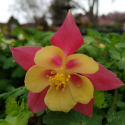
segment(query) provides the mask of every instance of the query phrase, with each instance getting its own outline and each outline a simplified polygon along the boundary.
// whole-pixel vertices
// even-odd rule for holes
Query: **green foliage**
[[[125,48],[125,41],[123,42],[119,42],[116,44],[115,45],[116,48]]]
[[[71,110],[71,111],[67,113],[61,112],[50,112],[44,117],[43,122],[48,125],[93,125],[91,124],[96,125],[101,125],[102,123],[101,119],[102,120],[101,116],[97,115],[94,114],[92,117],[90,117],[83,115],[82,114],[77,112],[73,110]]]
[[[5,125],[3,124],[10,125],[27,125],[28,121],[28,120],[31,116],[32,118],[34,114],[30,111],[29,112],[28,105],[24,103],[24,100],[21,101],[23,102],[19,102],[17,103],[14,98],[10,97],[9,96],[9,101],[6,105],[6,111],[5,111],[7,115],[5,119],[0,121],[1,122],[0,125]]]
[[[94,90],[94,94],[95,98],[94,101],[94,105],[100,108],[104,108],[108,106],[108,105],[105,101],[105,96],[104,91]]]
[[[93,45],[87,45],[84,49],[87,51],[88,55],[94,58],[95,59],[96,59],[100,56],[99,52],[100,54],[100,49]]]
[[[16,63],[12,56],[9,46],[17,47],[24,46],[41,46],[45,47],[46,46],[51,45],[50,40],[55,33],[50,31],[47,32],[39,31],[36,29],[20,29],[19,27],[11,33],[18,38],[16,39],[7,39],[0,31],[0,125],[27,125],[29,118],[33,116],[33,114],[28,108],[27,104],[28,90],[24,86],[24,79],[26,71]],[[42,124],[53,125],[111,125],[124,125],[125,109],[125,85],[124,87],[119,88],[118,95],[115,107],[115,109],[110,109],[112,106],[114,95],[114,90],[103,92],[105,91],[95,90],[94,93],[94,109],[92,117],[88,117],[81,114],[73,110],[68,113],[60,112],[53,112],[47,109],[36,114],[36,121],[31,125],[36,125],[38,118],[40,119]],[[89,30],[87,31],[87,35],[83,36],[84,40],[84,44],[75,52],[78,53],[82,53],[87,55],[91,57],[96,61],[107,68],[113,72],[125,83],[125,34],[109,33],[100,33],[96,30]],[[42,121],[41,117],[44,117]]]
[[[124,95],[120,94],[118,94],[118,96],[117,103],[116,103],[120,110],[125,110],[125,104],[124,99]]]
[[[25,74],[26,72],[21,66],[17,66],[13,71],[11,75],[13,77],[11,78],[19,77],[17,78],[22,78]]]
[[[11,85],[9,80],[3,79],[1,80],[0,81],[0,89],[1,87],[0,92],[4,91],[3,90],[7,92],[11,91],[15,89],[16,88]]]
[[[5,69],[9,69],[9,68],[17,66],[16,65],[16,61],[12,58],[14,57],[9,57],[11,58],[6,59],[5,63],[3,65],[4,70]]]
[[[11,97],[9,97],[9,102],[7,102],[6,107],[6,112],[5,110],[6,114],[13,116],[17,116],[17,115],[22,112],[25,113],[23,112],[31,113],[31,111],[29,111],[28,106],[28,105],[24,103],[24,98],[21,103],[21,105],[19,101],[18,104],[15,99]]]
[[[0,99],[2,99],[7,100],[9,96],[10,96],[16,99],[20,96],[25,96],[23,95],[24,93],[27,99],[28,92],[27,94],[28,90],[24,87],[18,87],[20,88],[15,88],[13,89],[12,87],[12,91],[10,91],[0,94]]]
[[[112,59],[119,60],[121,59],[120,54],[116,49],[112,48],[110,48],[109,52],[111,56]]]
[[[124,110],[117,112],[115,110],[111,109],[108,111],[108,113],[107,117],[106,117],[109,124],[110,125],[124,125],[125,123],[125,110]]]

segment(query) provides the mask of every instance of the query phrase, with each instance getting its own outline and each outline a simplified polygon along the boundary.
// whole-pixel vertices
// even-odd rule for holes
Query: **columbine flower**
[[[97,63],[91,58],[83,54],[72,54],[79,48],[80,48],[84,41],[73,19],[70,10],[63,24],[57,33],[52,37],[50,41],[53,46],[48,46],[44,48],[40,47],[25,47],[11,48],[14,59],[27,71],[25,79],[25,85],[30,92],[28,98],[28,104],[33,113],[36,113],[45,109],[48,108],[54,111],[62,111],[67,112],[73,108],[75,110],[85,115],[91,116],[93,111],[94,93],[94,88],[100,90],[108,90],[118,88],[124,84],[116,77],[116,75]]]

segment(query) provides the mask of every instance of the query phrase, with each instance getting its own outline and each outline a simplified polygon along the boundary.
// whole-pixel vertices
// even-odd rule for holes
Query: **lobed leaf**
[[[112,48],[110,48],[109,51],[111,58],[116,60],[120,60],[121,58],[120,54],[116,49]]]
[[[17,64],[13,57],[9,57],[4,63],[3,66],[4,69],[8,69],[17,65]]]
[[[96,90],[95,88],[94,93],[94,105],[100,108],[103,108],[108,107],[106,106],[109,104],[105,103],[105,98],[104,91]]]
[[[90,117],[83,115],[82,114],[77,112],[73,110],[71,110],[71,111],[67,113],[61,112],[49,112],[43,119],[43,123],[44,123],[48,125],[101,125],[101,120],[102,120],[101,116],[95,115],[94,115],[91,117]]]
[[[125,115],[125,110],[124,110],[117,112],[115,110],[111,109],[109,109],[108,114],[106,118],[109,124],[110,125],[125,125],[125,116],[124,113]]]

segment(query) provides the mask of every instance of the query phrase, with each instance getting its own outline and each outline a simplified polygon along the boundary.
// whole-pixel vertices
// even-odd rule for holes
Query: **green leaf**
[[[84,115],[73,110],[71,110],[71,111],[67,113],[61,112],[49,112],[43,119],[43,123],[44,123],[48,125],[99,125],[103,124],[101,122],[102,119],[101,116],[95,115],[94,115],[90,117]]]
[[[123,60],[125,60],[125,49],[121,54],[122,61]]]
[[[106,36],[113,42],[111,43],[118,42],[120,38],[120,34],[116,33],[108,33]]]
[[[116,49],[112,48],[110,48],[109,51],[111,58],[116,60],[120,60],[121,58],[120,54]]]
[[[38,30],[33,28],[27,28],[29,29],[24,29],[24,31],[25,31],[31,35],[36,35],[34,34],[38,33]]]
[[[100,49],[93,45],[87,45],[87,47],[86,45],[84,49],[88,52],[88,55],[94,58],[98,58],[100,53]]]
[[[100,108],[104,108],[108,106],[107,102],[106,104],[105,102],[105,98],[104,91],[96,90],[95,88],[94,93],[94,97],[95,95],[94,101],[94,105]]]
[[[122,42],[115,44],[115,47],[118,47],[123,48],[121,47],[125,48],[125,42]]]
[[[9,101],[6,105],[6,112],[5,110],[6,114],[13,116],[15,116],[19,113],[19,109],[20,110],[18,105],[14,98],[10,97],[9,98],[10,103]]]
[[[117,106],[121,109],[119,110],[125,110],[125,105],[124,98],[122,94],[118,94],[117,103],[116,102]]]
[[[107,62],[103,64],[104,67],[108,68],[112,67],[110,66],[115,62]]]
[[[37,32],[34,37],[35,39],[39,41],[43,39],[46,35],[46,33],[41,31],[39,32]]]
[[[117,64],[119,68],[120,69],[124,69],[125,72],[125,49],[121,54],[121,60],[118,61]]]
[[[10,96],[16,99],[19,95],[20,97],[22,95],[27,93],[25,92],[29,91],[24,87],[21,87],[17,88],[7,93],[8,92],[0,94],[0,100],[1,98],[7,101],[9,100],[7,98]],[[28,96],[27,94],[26,96]],[[6,99],[7,99],[8,100],[6,100]]]
[[[40,46],[41,44],[34,40],[34,38],[30,40],[28,40],[27,44],[24,45],[26,46]]]
[[[117,64],[119,68],[120,69],[124,69],[125,71],[125,60],[122,60],[122,59],[118,61]]]
[[[8,115],[4,121],[6,121],[11,125],[16,125],[16,117],[15,117]]]
[[[16,118],[16,124],[14,125],[27,125],[28,121],[30,117],[33,117],[33,113],[24,113],[22,112],[19,114],[18,115]]]
[[[0,81],[0,92],[4,90],[4,91],[9,92],[14,90],[16,88],[14,86],[10,84],[10,80],[3,79],[1,80]]]
[[[99,37],[101,34],[96,30],[92,30],[88,29],[87,32],[88,35],[95,37]]]
[[[18,113],[22,112],[25,113],[23,112],[31,113],[32,115],[31,111],[29,111],[28,105],[24,103],[24,98],[21,102],[20,104],[20,102],[16,102],[16,100],[14,98],[10,97],[9,98],[9,102],[7,102],[6,107],[6,112],[5,110],[6,114],[13,116],[17,116],[17,114],[20,114]]]
[[[46,114],[46,109],[37,113],[36,114],[37,117],[41,117],[45,112]]]
[[[49,40],[54,34],[55,33],[50,31],[45,33],[46,32],[40,32],[42,31],[36,33],[38,34],[35,34],[35,39],[38,41],[43,41],[41,42],[45,41],[42,39],[49,37]]]
[[[18,65],[16,69],[14,69],[11,75],[13,78],[18,77],[18,78],[22,78],[25,74],[26,72],[22,67]]]
[[[32,115],[34,114],[28,113],[24,113],[23,112],[19,113],[17,116],[13,116],[9,115],[5,118],[7,119],[2,120],[2,124],[1,122],[0,125],[27,125],[28,123],[29,118],[34,116]]]
[[[85,36],[84,39],[84,44],[87,44],[88,45],[92,43],[95,43],[96,41],[93,37],[87,36]]]
[[[4,123],[6,123],[5,125],[27,125],[29,118],[34,116],[34,115],[29,109],[27,104],[26,102],[25,104],[23,99],[22,102],[16,102],[16,100],[14,98],[10,97],[9,98],[10,103],[9,101],[6,105],[6,111],[4,111],[8,114],[4,120],[1,120],[1,124],[0,125],[4,125]]]
[[[83,45],[74,53],[83,53],[85,45],[84,47]]]
[[[50,40],[54,34],[55,33],[49,33],[51,34],[47,34],[49,35],[43,38],[41,44],[42,42],[42,46],[45,46],[50,45]]]
[[[107,122],[108,120],[109,125],[125,125],[125,116],[124,113],[125,115],[125,110],[124,110],[117,112],[115,110],[111,109],[108,111],[108,115],[106,116]]]
[[[109,108],[108,115],[106,117],[107,120],[110,125],[118,125],[118,121],[117,114],[115,111],[116,110],[110,109]]]
[[[3,63],[7,60],[6,56],[2,55],[0,55],[0,62],[4,62]]]
[[[0,124],[1,125],[12,125],[10,124],[6,121],[6,120],[2,120]]]
[[[13,37],[14,36],[17,36],[18,38],[19,33],[20,35],[21,29],[18,27],[16,27],[12,32]]]
[[[8,69],[17,65],[17,64],[13,57],[11,57],[7,59],[3,65],[4,70],[5,69]]]
[[[122,92],[125,91],[125,85],[121,87],[118,89]],[[124,72],[124,74],[125,74],[125,73]]]

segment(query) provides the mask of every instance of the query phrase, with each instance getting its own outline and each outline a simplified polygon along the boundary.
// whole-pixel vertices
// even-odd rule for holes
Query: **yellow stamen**
[[[64,69],[62,68],[60,68],[59,71],[54,70],[52,71],[51,72],[52,75],[55,74],[54,76],[50,76],[48,75],[46,76],[50,79],[48,80],[52,83],[49,85],[52,85],[54,83],[56,86],[56,90],[59,90],[60,86],[62,88],[62,92],[63,92],[70,78],[70,75],[65,73]]]

